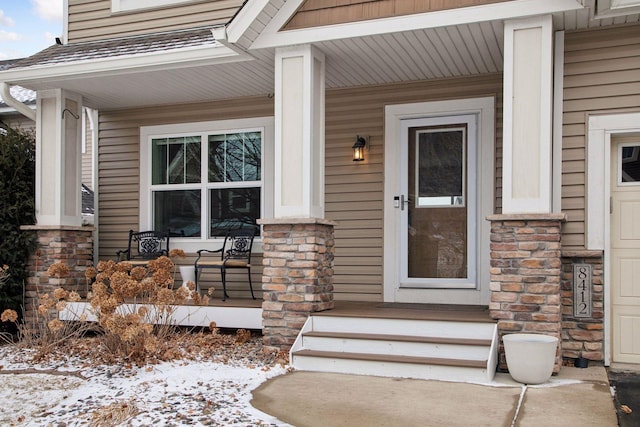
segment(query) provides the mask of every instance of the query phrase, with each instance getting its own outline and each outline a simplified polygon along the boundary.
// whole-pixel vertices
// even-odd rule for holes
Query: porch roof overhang
[[[501,73],[503,69],[503,21],[507,19],[553,13],[555,30],[571,30],[638,22],[638,14],[612,18],[594,18],[592,0],[515,0],[478,7],[442,12],[436,20],[433,14],[370,20],[348,26],[336,25],[303,30],[276,31],[277,23],[294,12],[286,9],[301,1],[265,0],[248,1],[230,23],[223,27],[207,28],[99,42],[54,46],[8,69],[0,71],[0,81],[34,90],[61,88],[83,95],[86,106],[103,110],[198,102],[270,94],[274,91],[274,52],[277,46],[307,42],[316,45],[326,55],[326,89],[350,87]]]
[[[8,68],[0,71],[0,81],[34,90],[60,88],[79,93],[85,98],[85,104],[91,107],[103,109],[122,108],[131,106],[191,102],[201,99],[221,98],[237,96],[243,90],[235,91],[224,76],[228,71],[230,64],[254,60],[255,58],[247,53],[221,44],[214,39],[210,28],[192,30],[108,40],[104,41],[52,46],[28,58],[18,61]],[[246,95],[252,95],[258,88],[255,83],[247,82],[244,86]]]

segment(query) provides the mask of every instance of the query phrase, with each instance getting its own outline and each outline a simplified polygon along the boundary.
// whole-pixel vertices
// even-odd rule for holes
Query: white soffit
[[[415,30],[450,26],[547,14],[583,9],[582,3],[577,0],[514,0],[486,5],[391,17],[318,27],[304,29],[279,31],[295,13],[304,0],[290,0],[285,3],[269,21],[251,45],[252,49],[275,47],[306,43],[313,43],[331,40],[343,39]]]

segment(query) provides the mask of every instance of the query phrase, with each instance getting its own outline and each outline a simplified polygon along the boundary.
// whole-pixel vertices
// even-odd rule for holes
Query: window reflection
[[[153,139],[152,144],[152,184],[175,184],[196,183],[201,181],[201,173],[200,146],[201,138],[198,136],[191,136],[187,137],[180,137]]]
[[[257,235],[259,229],[256,225],[256,221],[260,216],[260,188],[234,188],[232,189],[214,189],[210,191],[210,208],[211,216],[210,237],[220,237],[225,235],[226,230],[231,229],[239,229],[245,227],[255,227]]]
[[[261,132],[245,132],[241,133],[211,135],[209,138],[209,182],[224,182],[257,181],[261,180]]]
[[[640,182],[640,161],[639,156],[640,150],[640,146],[637,145],[633,146],[623,146],[621,152],[621,178],[622,182]]]
[[[465,155],[464,148],[465,129],[431,129],[418,132],[418,142],[416,146],[417,154],[416,180],[418,191],[416,207],[460,206],[464,206]]]
[[[201,194],[200,190],[176,190],[172,191],[157,191],[153,193],[154,197],[154,225],[156,230],[169,230],[173,233],[182,234],[187,237],[199,237],[201,233]]]

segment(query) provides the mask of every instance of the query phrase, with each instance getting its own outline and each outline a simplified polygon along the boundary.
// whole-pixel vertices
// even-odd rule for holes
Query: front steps
[[[481,322],[469,322],[450,320],[436,320],[392,318],[334,316],[324,314],[313,315],[308,318],[293,346],[290,355],[291,364],[295,369],[313,371],[455,381],[485,382],[492,381],[496,370],[498,345],[497,324],[489,321]]]

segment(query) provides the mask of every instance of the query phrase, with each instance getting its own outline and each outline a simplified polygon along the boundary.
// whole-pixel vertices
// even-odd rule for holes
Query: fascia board
[[[289,19],[303,0],[293,0],[286,3],[278,13],[267,25],[251,46],[252,49],[280,47],[295,44],[312,43],[325,41],[431,28],[450,26],[489,21],[495,21],[577,10],[585,8],[579,0],[516,0],[486,5],[416,14],[370,20],[297,30],[279,31]]]
[[[214,46],[186,48],[173,52],[155,52],[100,59],[92,59],[67,63],[43,65],[20,69],[13,69],[0,71],[0,81],[15,84],[33,82],[60,81],[73,79],[79,77],[93,77],[117,75],[130,73],[155,71],[244,61],[254,59],[250,56],[242,54],[222,45]]]
[[[238,13],[226,27],[226,40],[231,43],[236,43],[246,32],[256,20],[259,15],[270,2],[270,0],[255,0],[248,2],[240,9]]]

